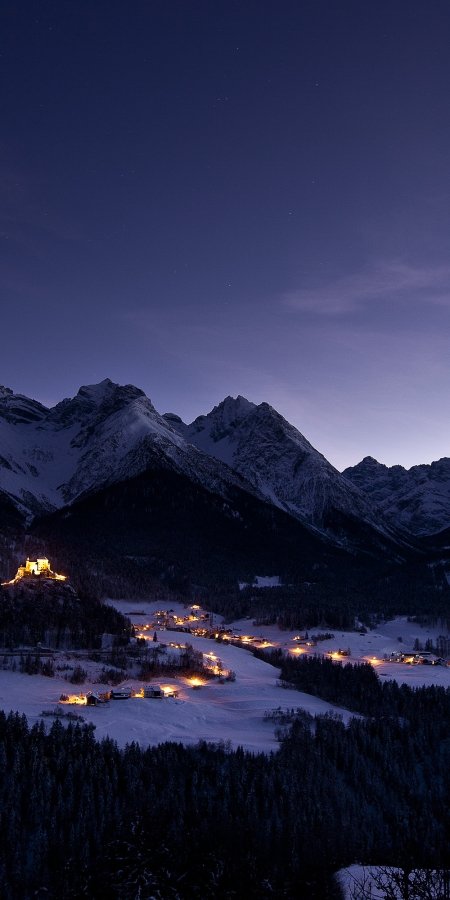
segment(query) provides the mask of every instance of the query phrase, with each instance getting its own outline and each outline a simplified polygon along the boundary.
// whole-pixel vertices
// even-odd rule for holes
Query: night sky
[[[0,230],[1,384],[51,405],[104,377],[142,387],[160,412],[173,411],[189,422],[231,394],[271,403],[340,469],[370,455],[387,464],[412,465],[450,455],[450,351],[450,2],[444,0],[144,0],[3,0],[0,7],[0,135],[1,197]]]

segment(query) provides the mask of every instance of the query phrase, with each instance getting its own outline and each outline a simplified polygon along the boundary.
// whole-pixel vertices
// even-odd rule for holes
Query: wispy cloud
[[[338,316],[362,309],[376,302],[410,299],[443,305],[450,305],[450,266],[414,266],[401,262],[385,262],[373,267],[371,271],[342,278],[320,287],[291,291],[283,294],[283,301],[292,308],[325,316]]]

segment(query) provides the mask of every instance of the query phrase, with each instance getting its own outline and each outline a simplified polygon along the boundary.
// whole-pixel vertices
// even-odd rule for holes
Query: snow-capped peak
[[[49,411],[48,419],[57,427],[67,427],[71,424],[78,422],[85,424],[87,419],[92,420],[92,416],[98,422],[106,418],[112,413],[126,406],[138,397],[145,397],[144,392],[132,385],[123,386],[113,383],[110,379],[106,379],[97,385],[82,386],[75,397],[63,400]]]
[[[364,521],[385,534],[390,531],[362,491],[348,482],[309,442],[302,434],[267,403],[256,405],[241,397],[235,398],[228,397],[206,416],[201,416],[189,425],[172,420],[173,426],[199,449],[226,463],[248,481],[270,501],[305,523],[321,531],[333,532],[333,521],[343,515]]]
[[[85,493],[94,491],[113,482],[138,475],[148,467],[163,464],[184,472],[205,486],[212,485],[220,492],[223,484],[243,482],[228,469],[200,452],[174,426],[169,417],[163,419],[141,389],[131,385],[120,386],[105,378],[100,384],[81,387],[76,396],[62,401],[49,410],[41,405],[6,390],[0,396],[0,489],[9,495],[23,511],[29,514],[50,510],[72,502]]]
[[[159,414],[142,390],[132,385],[119,385],[106,378],[100,384],[81,387],[75,397],[63,400],[51,409],[5,388],[0,389],[0,488],[22,509],[30,515],[60,507],[110,484],[137,476],[147,469],[162,467],[175,469],[210,490],[225,496],[230,485],[238,486],[279,507],[311,528],[343,541],[348,530],[343,521],[363,522],[392,539],[393,533],[377,507],[360,487],[338,472],[307,440],[302,434],[267,403],[255,404],[242,397],[227,397],[208,414],[186,426],[175,413]],[[370,457],[360,465],[367,469],[378,471],[385,468]]]
[[[48,412],[47,408],[37,401],[28,398],[20,394],[14,394],[12,390],[6,387],[0,386],[0,420],[4,419],[9,422],[26,424],[38,421],[44,418]]]
[[[383,512],[387,520],[397,527],[407,529],[417,535],[431,534],[447,528],[450,523],[450,459],[443,458],[428,465],[417,465],[408,470],[399,465],[389,467],[376,461],[371,457],[365,457],[360,463],[345,470],[343,474],[353,484],[359,487]]]

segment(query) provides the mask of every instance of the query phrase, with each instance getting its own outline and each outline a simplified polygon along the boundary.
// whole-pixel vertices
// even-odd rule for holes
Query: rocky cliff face
[[[199,417],[190,425],[186,425],[176,416],[167,413],[165,417],[181,435],[205,453],[226,463],[249,482],[272,503],[283,509],[299,520],[323,533],[336,536],[339,530],[341,539],[345,541],[345,528],[341,527],[343,519],[358,521],[391,538],[394,534],[377,507],[358,486],[338,472],[307,440],[302,434],[267,403],[256,405],[239,396],[235,399],[228,397],[207,415]]]
[[[143,472],[165,469],[185,475],[190,481],[227,500],[229,487],[237,487],[270,505],[278,507],[326,539],[344,546],[359,544],[358,529],[366,532],[364,541],[403,543],[406,537],[397,530],[405,527],[417,534],[438,530],[450,522],[448,460],[407,472],[399,467],[389,470],[372,460],[341,474],[298,431],[267,403],[256,405],[242,397],[227,398],[210,412],[186,426],[176,414],[159,415],[143,391],[131,385],[120,386],[106,379],[99,384],[81,387],[76,396],[47,409],[42,404],[0,388],[0,493],[28,518],[58,509],[110,485],[140,476]]]
[[[143,392],[131,385],[119,386],[107,379],[99,384],[82,387],[74,398],[65,400],[50,409],[5,389],[0,391],[0,490],[14,501],[17,507],[29,516],[59,508],[85,494],[117,481],[136,476],[150,467],[161,464],[189,475],[192,480],[220,493],[226,491],[226,485],[232,483],[254,491],[251,485],[244,485],[242,477],[221,463],[204,454],[187,441],[170,423],[159,415]]]
[[[343,473],[350,483],[364,492],[370,501],[381,509],[385,517],[394,527],[406,529],[417,536],[434,534],[450,526],[450,458],[443,458],[428,465],[419,465],[407,470],[401,466],[388,467],[378,462],[373,457],[366,457],[356,466],[347,468]]]

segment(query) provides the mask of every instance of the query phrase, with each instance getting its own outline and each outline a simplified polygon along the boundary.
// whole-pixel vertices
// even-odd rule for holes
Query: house
[[[101,694],[96,692],[88,691],[86,697],[86,705],[91,706],[98,706],[103,705],[108,703],[109,695]]]
[[[86,705],[91,706],[97,706],[99,701],[99,697],[97,693],[93,692],[88,692],[86,698]]]
[[[160,685],[156,684],[152,684],[144,686],[144,698],[150,698],[155,699],[160,698],[164,698],[165,695],[163,690]]]
[[[131,699],[131,687],[123,687],[121,688],[113,688],[111,691],[111,699]]]

